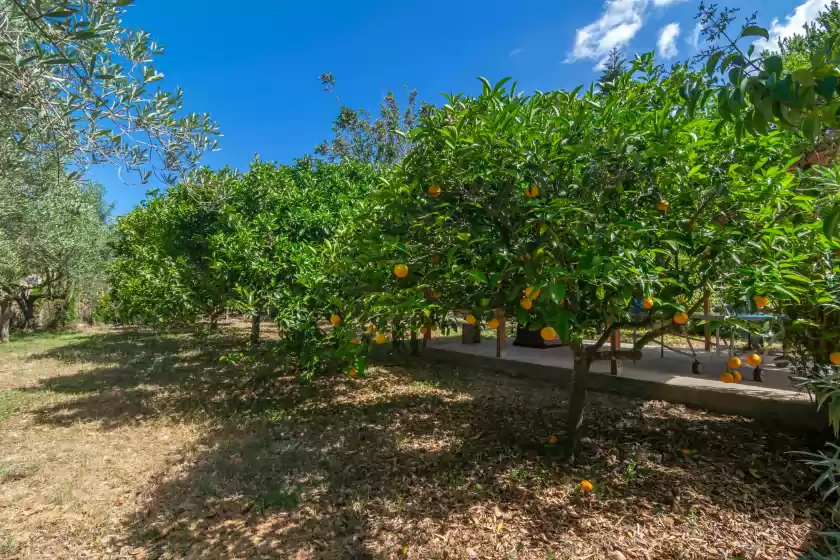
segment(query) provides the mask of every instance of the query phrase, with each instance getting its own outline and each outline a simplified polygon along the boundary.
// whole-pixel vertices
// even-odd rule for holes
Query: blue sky
[[[422,3],[374,0],[304,2],[195,0],[137,0],[124,17],[128,26],[145,29],[167,49],[156,65],[165,75],[163,88],[183,87],[188,111],[209,112],[222,128],[221,151],[208,155],[203,163],[215,168],[228,164],[245,170],[254,155],[283,163],[312,152],[315,145],[330,137],[330,125],[338,111],[335,99],[322,90],[317,77],[324,72],[335,73],[338,93],[344,105],[374,109],[389,89],[417,88],[421,99],[437,103],[445,92],[477,93],[480,85],[474,77],[484,76],[494,81],[511,75],[525,91],[574,88],[598,78],[597,65],[611,46],[618,45],[626,55],[656,49],[658,58],[666,64],[692,56],[697,0],[518,0],[427,0]],[[740,7],[743,15],[757,11],[760,24],[770,27],[775,37],[799,30],[828,0],[723,0],[719,3]],[[128,212],[144,197],[147,186],[121,184],[113,167],[91,170],[91,176],[104,184],[118,214]]]

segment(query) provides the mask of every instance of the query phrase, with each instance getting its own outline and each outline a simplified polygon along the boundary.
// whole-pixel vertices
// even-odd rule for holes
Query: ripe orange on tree
[[[656,206],[657,210],[661,212],[665,212],[669,209],[669,205],[670,206],[668,201],[663,199]]]
[[[755,353],[753,353],[746,356],[745,360],[749,365],[754,366],[759,366],[762,362],[761,356]]]
[[[673,318],[673,322],[679,325],[684,325],[688,322],[689,318],[688,314],[681,312],[679,312],[674,314]]]
[[[729,369],[734,370],[741,367],[742,363],[740,359],[740,358],[733,356],[728,359],[728,360],[727,364]]]
[[[548,441],[548,444],[551,445],[555,445],[558,443],[558,439],[556,435],[551,435]]]
[[[533,184],[525,188],[525,194],[527,198],[534,198],[538,196],[539,196],[540,192],[539,187],[535,184]]]
[[[387,339],[385,335],[381,333],[380,333],[376,335],[375,339],[376,343],[381,344],[385,343]]]
[[[525,297],[534,300],[538,298],[541,292],[537,287],[533,286],[528,286],[525,290]]]
[[[341,317],[340,316],[336,314],[332,314],[330,318],[331,325],[332,324],[338,326],[342,321]]]
[[[557,339],[557,334],[554,328],[548,326],[541,329],[540,334],[544,341],[549,341]]]
[[[352,379],[353,378],[357,377],[357,370],[354,368],[350,370],[349,375]]]
[[[376,325],[374,324],[370,324],[367,329],[368,333],[373,334],[375,334],[377,329]]]
[[[397,264],[394,268],[393,273],[399,278],[405,278],[408,274],[409,269],[407,265],[403,264]]]
[[[465,320],[468,324],[473,325],[475,325],[476,321],[476,319],[472,314],[468,314],[465,318]]]
[[[441,194],[441,189],[440,187],[436,185],[431,185],[433,186],[429,187],[428,192],[429,196],[436,198],[440,196]]]
[[[527,311],[531,309],[533,305],[533,304],[532,300],[526,297],[520,300],[520,306]]]
[[[654,306],[654,299],[651,297],[647,297],[643,299],[642,304],[643,309],[648,310],[652,309]]]
[[[742,376],[740,372],[736,370],[731,372],[735,383],[740,383],[742,380]]]
[[[840,352],[832,352],[829,357],[830,360],[832,364],[836,365],[840,365]]]
[[[722,373],[719,380],[725,383],[734,383],[735,379],[732,373],[732,372],[727,371],[723,373]]]
[[[487,324],[488,328],[495,329],[499,328],[499,321],[495,318],[490,320]]]
[[[754,295],[753,300],[757,308],[758,309],[762,309],[769,303],[769,299],[763,296],[755,296]]]
[[[580,483],[580,487],[581,489],[584,493],[588,493],[593,491],[593,485],[590,481],[586,480],[582,480]]]

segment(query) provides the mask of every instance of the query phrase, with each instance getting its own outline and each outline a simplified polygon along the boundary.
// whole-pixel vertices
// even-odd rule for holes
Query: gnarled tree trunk
[[[35,306],[36,302],[39,297],[38,295],[28,295],[26,296],[21,296],[17,298],[17,302],[20,308],[24,318],[24,328],[28,330],[35,330]]]
[[[10,338],[10,324],[13,306],[11,301],[7,301],[3,302],[0,302],[0,342],[8,342]]]

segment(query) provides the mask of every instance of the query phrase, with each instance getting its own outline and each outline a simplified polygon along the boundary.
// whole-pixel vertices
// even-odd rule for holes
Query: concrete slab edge
[[[645,400],[660,400],[710,412],[739,415],[765,422],[782,423],[787,427],[823,432],[829,431],[827,415],[822,411],[817,411],[815,404],[807,401],[787,401],[764,396],[669,384],[599,373],[590,373],[589,390]],[[431,361],[491,370],[513,376],[537,379],[554,383],[561,387],[570,387],[573,373],[571,369],[462,353],[438,348],[427,348],[423,352],[423,358]]]

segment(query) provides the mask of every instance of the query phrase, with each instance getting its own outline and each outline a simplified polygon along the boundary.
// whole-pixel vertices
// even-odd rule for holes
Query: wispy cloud
[[[681,31],[679,23],[673,22],[663,27],[660,31],[657,46],[658,54],[665,59],[669,59],[675,57],[678,53],[678,51],[676,43]]]
[[[674,4],[681,3],[686,1],[688,0],[653,0],[653,4],[658,7],[662,7],[667,6]]]
[[[604,11],[596,21],[582,28],[577,30],[574,46],[567,58],[567,62],[574,62],[580,60],[599,60],[598,68],[602,65],[611,48],[624,46],[636,35],[643,25],[643,15],[649,0],[606,0]]]
[[[794,11],[785,17],[784,24],[777,18],[773,19],[769,31],[770,36],[769,40],[760,39],[755,42],[756,50],[760,51],[765,49],[773,51],[778,50],[778,41],[791,36],[802,31],[805,24],[815,20],[820,11],[828,7],[832,0],[808,0],[797,6]]]
[[[509,57],[515,57],[519,55],[523,52],[523,49],[518,47],[519,48],[515,48],[509,52]]]
[[[698,50],[700,42],[700,36],[703,26],[698,22],[693,29],[691,35],[686,39],[686,43],[690,45],[694,50]]]

